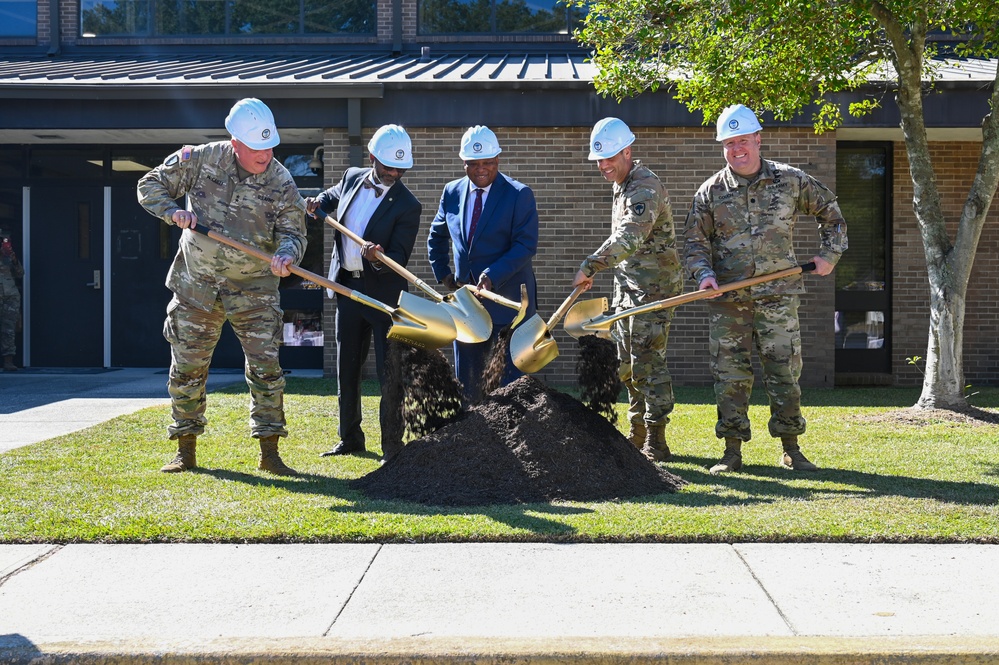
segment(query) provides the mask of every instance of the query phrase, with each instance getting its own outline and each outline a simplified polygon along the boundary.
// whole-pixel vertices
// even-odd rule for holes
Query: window
[[[504,33],[570,34],[581,22],[584,13],[577,8],[569,8],[562,0],[419,0],[419,34],[479,34]]]
[[[36,37],[37,31],[37,3],[33,0],[0,0],[0,37]]]
[[[85,37],[118,36],[270,36],[291,35],[374,34],[376,29],[376,0],[343,0],[336,2],[321,0],[81,0],[81,34]]]

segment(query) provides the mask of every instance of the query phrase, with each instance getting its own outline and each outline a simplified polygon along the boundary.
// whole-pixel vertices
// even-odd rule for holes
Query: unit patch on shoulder
[[[187,161],[192,157],[193,151],[193,146],[185,146],[168,156],[164,162],[165,166],[175,166],[178,162]]]
[[[646,204],[643,202],[639,202],[632,205],[632,210],[636,216],[642,216],[646,209]]]

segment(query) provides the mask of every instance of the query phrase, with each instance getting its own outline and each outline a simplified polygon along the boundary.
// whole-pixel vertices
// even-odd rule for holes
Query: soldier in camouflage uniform
[[[17,325],[20,319],[20,293],[14,280],[23,278],[24,270],[15,253],[11,242],[10,235],[6,229],[0,229],[0,355],[3,359],[3,371],[12,372],[17,370],[14,360]]]
[[[760,125],[754,113],[743,105],[728,106],[718,119],[717,132],[728,166],[704,182],[695,195],[685,226],[685,266],[700,289],[714,288],[718,285],[790,268],[798,264],[791,244],[797,214],[813,215],[818,223],[821,250],[812,260],[819,275],[829,275],[847,247],[846,225],[833,193],[814,178],[794,167],[760,158]],[[779,463],[787,469],[813,471],[818,468],[802,454],[797,440],[807,427],[800,408],[801,339],[798,316],[799,294],[805,291],[801,274],[718,295],[707,303],[710,320],[709,347],[718,413],[715,435],[725,441],[724,457],[709,470],[714,474],[735,471],[742,467],[741,444],[751,438],[748,406],[754,377],[751,362],[752,345],[755,339],[771,410],[769,434],[782,440],[784,450]]]
[[[241,344],[246,358],[245,373],[251,396],[251,435],[260,441],[259,469],[280,475],[296,475],[278,456],[278,439],[287,433],[283,402],[285,380],[278,356],[282,325],[278,288],[279,278],[291,274],[287,267],[302,260],[306,246],[305,207],[289,171],[272,157],[279,138],[270,110],[260,100],[248,98],[234,104],[225,124],[233,139],[180,149],[141,179],[137,186],[139,202],[154,216],[185,229],[199,224],[274,255],[270,264],[200,234],[184,232],[166,283],[174,295],[168,306],[163,332],[173,351],[168,384],[174,422],[168,429],[170,438],[178,440],[178,455],[160,471],[179,472],[196,467],[196,438],[205,430],[206,383],[210,362],[224,323],[228,319]],[[191,211],[178,208],[175,199],[188,195]]]
[[[683,277],[678,255],[670,200],[661,180],[638,160],[632,160],[632,144],[636,138],[626,124],[617,118],[605,118],[596,124],[591,134],[589,160],[595,160],[605,179],[613,183],[611,234],[596,251],[582,262],[573,282],[574,287],[582,285],[589,289],[598,270],[613,269],[614,279],[613,307],[618,311],[672,297],[681,293]],[[672,309],[624,318],[615,323],[612,333],[618,351],[620,374],[629,394],[629,439],[649,458],[656,461],[669,461],[671,453],[665,439],[665,429],[674,406],[672,382],[665,359]]]

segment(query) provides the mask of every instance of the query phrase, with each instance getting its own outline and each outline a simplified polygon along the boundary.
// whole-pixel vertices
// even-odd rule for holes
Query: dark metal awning
[[[583,53],[509,53],[474,54],[458,53],[395,55],[380,53],[332,55],[294,55],[286,57],[241,55],[152,55],[144,56],[0,57],[0,97],[61,97],[70,94],[91,98],[114,98],[136,94],[174,96],[180,87],[191,97],[229,96],[230,90],[267,87],[269,97],[281,90],[286,97],[378,97],[384,86],[426,87],[492,85],[515,87],[560,84],[591,85],[594,69]]]

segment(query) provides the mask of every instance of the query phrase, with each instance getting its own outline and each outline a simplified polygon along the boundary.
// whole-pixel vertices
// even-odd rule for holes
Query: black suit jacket
[[[381,245],[387,256],[405,267],[413,250],[418,232],[422,207],[421,203],[401,181],[397,182],[380,197],[380,201],[371,216],[363,236],[365,240]],[[362,257],[363,271],[363,293],[393,307],[397,304],[399,292],[409,289],[407,280],[383,264],[374,265]],[[317,198],[320,208],[342,222],[355,194],[361,187],[362,179],[369,176],[372,168],[349,168],[336,185],[322,192]],[[343,244],[355,242],[335,230],[335,248],[331,257],[329,278],[336,282],[343,260]]]

